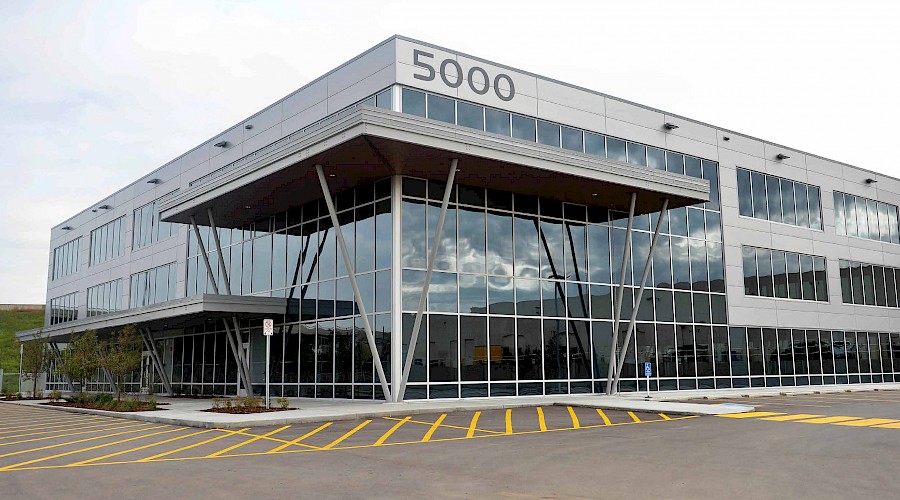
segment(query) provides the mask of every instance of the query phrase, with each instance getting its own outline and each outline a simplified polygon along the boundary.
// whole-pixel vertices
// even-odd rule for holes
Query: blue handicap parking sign
[[[650,362],[646,362],[644,365],[644,375],[647,377],[651,377],[652,373],[652,366]]]

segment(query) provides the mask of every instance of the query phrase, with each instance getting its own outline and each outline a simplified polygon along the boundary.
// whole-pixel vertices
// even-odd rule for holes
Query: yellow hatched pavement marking
[[[31,452],[40,451],[53,448],[81,443],[120,435],[165,427],[166,426],[158,426],[148,427],[147,424],[139,424],[144,426],[142,427],[100,436],[96,436],[67,442],[54,444],[41,447],[17,451],[4,454],[0,454],[0,458]]]
[[[475,431],[483,433],[504,435],[506,432],[476,428]],[[441,427],[453,429],[457,429],[464,430],[468,431],[468,427],[459,426],[442,423]],[[412,419],[408,422],[421,425],[432,426],[434,422],[429,422]],[[395,417],[381,417],[387,420],[392,420],[396,421],[402,419]]]
[[[0,433],[4,434],[37,428],[71,425],[75,425],[89,423],[93,420],[101,420],[99,419],[80,418],[48,419],[44,419],[39,416],[36,416],[30,419],[17,422],[12,422],[6,421],[5,424],[13,424],[0,427]]]
[[[135,427],[140,426],[146,426],[148,423],[143,422],[139,423],[134,423],[126,425],[108,426],[97,429],[53,435],[10,442],[0,443],[0,446],[5,446],[45,440],[54,439],[71,436],[87,434]],[[49,432],[43,432],[41,433],[33,433],[36,434],[49,434]],[[28,434],[17,437],[24,437],[30,435]]]
[[[273,435],[292,426],[289,425],[284,426],[261,435],[257,435],[251,438],[226,448],[210,454],[206,455],[206,458],[211,458],[219,456],[233,450],[267,437]]]
[[[628,414],[632,419],[635,423],[641,423],[642,421],[638,418],[634,412],[630,411],[627,411]]]
[[[831,424],[840,422],[844,422],[854,420],[859,420],[859,417],[841,416],[834,416],[830,417],[815,418],[804,420],[795,420],[800,423],[821,424]]]
[[[225,438],[236,434],[236,433],[248,430],[250,428],[244,428],[237,431],[225,431],[225,433],[203,441],[165,452],[138,460],[135,462],[147,462],[193,448]]]
[[[481,411],[476,411],[473,415],[469,427],[467,431],[466,437],[469,438],[473,437],[477,428],[476,426],[481,414]]]
[[[572,406],[567,406],[567,409],[571,418],[572,422],[572,428],[577,429],[581,428],[579,420]]]
[[[719,417],[732,418],[737,419],[766,417],[778,415],[784,415],[784,412],[747,412],[745,413],[726,414],[722,414],[716,415]]]
[[[896,429],[900,429],[900,422],[896,422],[898,423],[891,423],[882,425],[878,425],[874,427],[881,428]]]
[[[505,413],[505,434],[512,434],[513,430],[512,423],[512,409],[507,409]]]
[[[399,421],[395,424],[378,439],[372,446],[380,446],[397,430],[404,424],[408,422],[411,418],[411,416],[408,416],[403,419]]]
[[[536,409],[537,411],[539,428],[541,432],[546,432],[547,430],[545,419],[542,407],[537,407]]]
[[[321,448],[323,450],[332,449],[338,444],[342,442],[357,432],[370,423],[373,420],[365,420],[350,431],[346,433],[337,439],[333,441],[327,445]]]
[[[266,453],[275,453],[280,451],[290,446],[295,445],[318,449],[318,447],[301,443],[301,441],[307,438],[332,425],[332,422],[326,422],[315,429],[291,441],[285,443],[271,450]]]
[[[175,437],[141,446],[93,458],[70,464],[72,466],[78,466],[125,454],[145,449],[183,439],[213,431],[211,429],[207,429],[176,437]]]
[[[441,414],[438,418],[432,425],[426,433],[420,442],[426,442],[430,441],[434,433],[441,424],[445,418],[446,418],[447,414]]]
[[[90,424],[97,424],[99,421],[87,419],[81,420],[67,421],[55,423],[44,423],[25,426],[20,426],[16,428],[10,428],[6,430],[0,431],[0,436],[13,435],[12,437],[16,437],[15,434],[23,432],[28,432],[48,429],[57,430],[55,429],[83,426]],[[103,423],[109,423],[109,420],[104,420]]]
[[[660,417],[664,420],[672,420],[672,418],[668,416],[664,413],[659,413]]]
[[[857,427],[882,426],[883,424],[898,423],[899,421],[895,419],[875,418],[865,418],[865,419],[853,421],[841,422],[836,422],[834,425]]]
[[[46,457],[38,458],[16,464],[9,465],[4,467],[0,467],[0,471],[4,471],[16,468],[17,467],[45,461],[70,455],[89,451],[105,447],[163,434],[183,430],[184,428],[180,428],[170,429],[128,438],[122,440],[118,440],[110,443],[105,443],[81,449],[74,450]]]
[[[603,410],[599,408],[595,409],[600,416],[603,421],[605,426],[607,426],[611,425],[611,421],[603,411]]]
[[[770,417],[764,417],[759,420],[778,421],[788,421],[801,419],[823,417],[823,415],[817,414],[789,414],[785,415]]]

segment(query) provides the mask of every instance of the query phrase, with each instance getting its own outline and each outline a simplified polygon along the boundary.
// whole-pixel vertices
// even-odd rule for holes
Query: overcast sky
[[[899,122],[900,1],[691,1],[545,2],[449,1],[272,2],[186,1],[160,2],[115,1],[97,2],[0,0],[0,186],[0,303],[45,303],[49,228],[395,33],[415,38],[879,172],[900,176],[897,134]]]

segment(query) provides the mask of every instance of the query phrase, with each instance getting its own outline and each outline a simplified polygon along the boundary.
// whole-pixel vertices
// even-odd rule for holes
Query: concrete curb
[[[377,407],[354,409],[352,405],[256,414],[249,418],[245,415],[220,414],[195,410],[163,409],[151,412],[114,412],[101,410],[43,405],[45,401],[14,401],[8,403],[45,408],[72,413],[99,415],[154,423],[212,429],[213,428],[227,429],[325,422],[332,421],[404,416],[431,413],[448,413],[458,411],[474,411],[543,406],[571,406],[633,411],[655,412],[684,415],[711,415],[754,411],[752,406],[632,400],[616,397],[567,396],[563,397],[520,398],[509,400],[468,400],[438,403],[434,401],[402,403],[379,403]]]

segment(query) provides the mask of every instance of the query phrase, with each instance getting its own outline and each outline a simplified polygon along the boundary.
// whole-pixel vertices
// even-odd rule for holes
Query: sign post
[[[647,378],[647,397],[649,400],[650,396],[650,379],[652,375],[652,364],[649,362],[645,362],[644,365],[644,371],[645,375]]]
[[[274,319],[263,319],[263,333],[266,339],[266,353],[265,376],[265,403],[266,409],[270,409],[270,392],[269,381],[270,377],[269,374],[270,368],[270,350],[271,338],[274,333]]]

